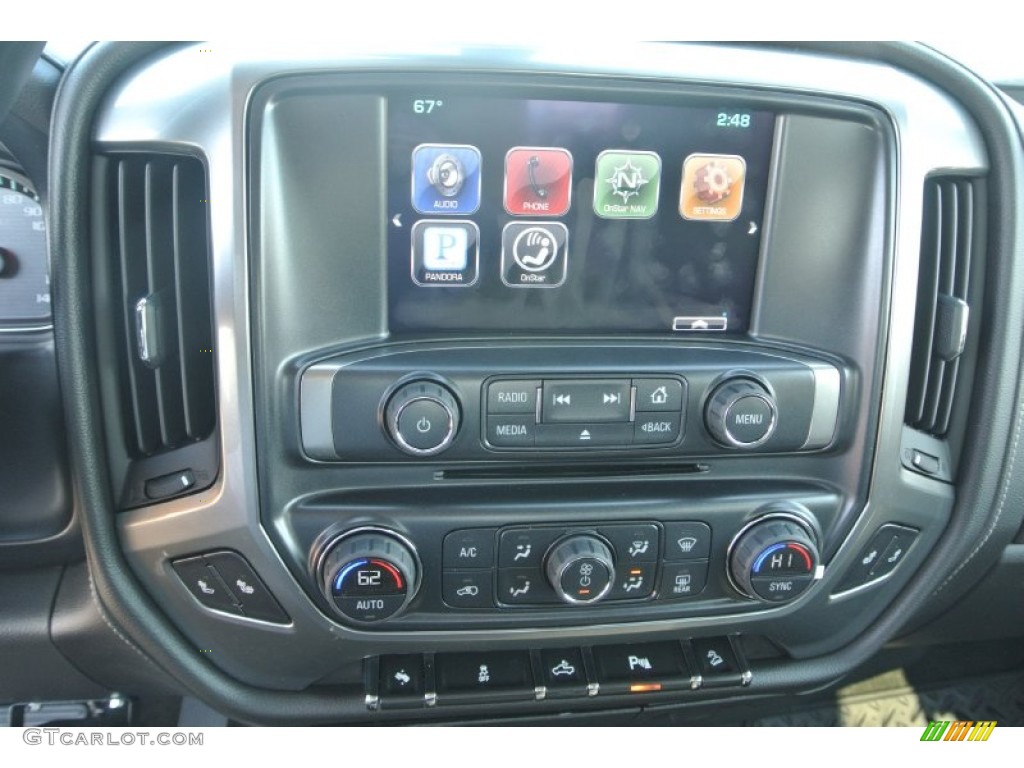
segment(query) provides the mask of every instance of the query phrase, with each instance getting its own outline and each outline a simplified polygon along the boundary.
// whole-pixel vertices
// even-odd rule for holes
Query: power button
[[[433,382],[413,382],[402,387],[391,396],[386,409],[387,425],[393,439],[402,450],[413,455],[431,455],[439,453],[449,446],[457,433],[459,421],[459,409],[455,398],[447,388]]]

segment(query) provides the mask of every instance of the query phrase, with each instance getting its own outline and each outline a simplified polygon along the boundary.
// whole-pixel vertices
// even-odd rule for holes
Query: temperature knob
[[[416,381],[400,387],[390,398],[385,409],[385,424],[391,438],[403,452],[416,456],[428,456],[440,453],[450,446],[458,432],[460,417],[459,405],[453,394],[446,387],[431,381]]]
[[[393,617],[403,610],[413,598],[419,586],[419,569],[412,545],[392,532],[381,529],[361,529],[344,535],[332,541],[324,550],[320,558],[320,583],[324,594],[341,615],[352,621],[360,623],[374,623]]]
[[[816,544],[808,529],[793,518],[768,516],[743,530],[730,547],[730,576],[735,586],[747,596],[770,602],[780,603],[795,599],[811,584],[815,576],[819,556]]]
[[[600,538],[590,535],[580,535],[570,537],[556,544],[546,556],[545,571],[552,586],[561,599],[570,604],[585,604],[597,602],[606,596],[613,584],[615,573],[613,555],[608,545]]]

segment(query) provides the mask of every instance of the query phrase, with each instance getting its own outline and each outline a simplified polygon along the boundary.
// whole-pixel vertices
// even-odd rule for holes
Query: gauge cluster
[[[21,174],[0,166],[0,328],[22,329],[27,327],[48,326],[51,314],[50,283],[46,247],[46,225],[42,203],[31,183]]]

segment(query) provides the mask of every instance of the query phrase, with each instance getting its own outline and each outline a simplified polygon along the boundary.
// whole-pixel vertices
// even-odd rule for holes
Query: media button
[[[571,155],[567,150],[559,148],[515,147],[507,153],[505,163],[504,205],[507,212],[517,216],[562,216],[568,211],[570,204],[573,161]]]
[[[530,287],[551,288],[561,286],[566,280],[568,231],[563,224],[556,222],[511,222],[504,227],[502,234],[501,276],[503,283],[510,287]]]
[[[535,443],[535,435],[536,427],[534,415],[489,415],[486,422],[487,426],[486,438],[489,444],[495,447],[532,447]]]
[[[414,283],[426,287],[463,287],[472,285],[477,281],[479,254],[479,230],[476,224],[468,221],[434,220],[421,220],[414,223],[411,234],[412,247],[411,254],[411,276]]]

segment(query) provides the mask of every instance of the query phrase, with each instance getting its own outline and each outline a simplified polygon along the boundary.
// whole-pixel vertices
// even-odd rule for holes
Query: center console
[[[629,696],[664,698],[757,682],[759,663],[805,659],[837,650],[864,632],[927,557],[949,515],[948,457],[929,440],[901,430],[913,330],[922,188],[932,169],[982,167],[978,146],[953,159],[935,142],[915,142],[897,107],[909,98],[946,126],[961,121],[956,108],[921,83],[889,70],[876,74],[882,95],[860,94],[854,84],[870,65],[834,65],[847,85],[837,89],[801,56],[771,52],[782,81],[768,88],[737,57],[725,70],[627,72],[601,65],[571,75],[555,65],[453,66],[432,58],[428,73],[399,58],[384,67],[336,62],[278,69],[271,61],[240,68],[230,83],[195,73],[196,104],[233,96],[233,120],[168,118],[153,152],[186,145],[207,147],[220,452],[219,479],[204,490],[185,486],[122,514],[121,537],[135,569],[195,642],[224,649],[210,661],[252,685],[287,690],[321,687],[357,697],[367,718],[398,709]],[[132,109],[143,85],[129,81],[99,126],[98,145],[108,154],[139,147]],[[154,65],[172,73],[184,51]],[[936,459],[932,474],[914,465],[919,456]]]

